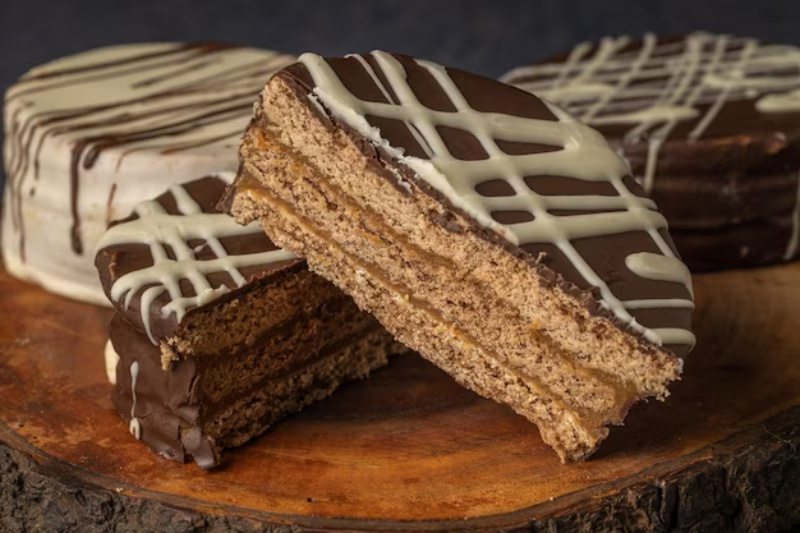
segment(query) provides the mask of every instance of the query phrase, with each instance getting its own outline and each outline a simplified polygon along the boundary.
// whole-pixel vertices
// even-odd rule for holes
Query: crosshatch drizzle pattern
[[[501,79],[563,107],[582,121],[592,125],[631,125],[622,141],[627,144],[648,142],[648,154],[643,180],[645,190],[652,190],[660,147],[681,121],[694,121],[685,138],[691,141],[702,137],[727,102],[741,100],[756,100],[755,107],[761,113],[800,111],[800,49],[794,46],[761,44],[757,39],[697,32],[676,40],[661,40],[649,32],[638,42],[627,36],[606,37],[597,44],[581,43],[572,50],[564,61],[519,67],[504,75]]]
[[[101,239],[98,249],[125,244],[143,244],[148,245],[153,262],[151,266],[125,274],[114,282],[110,290],[112,301],[122,302],[127,309],[135,295],[140,295],[141,319],[150,341],[158,344],[151,332],[150,317],[152,301],[167,290],[170,301],[160,309],[163,315],[175,314],[179,322],[189,309],[207,304],[233,289],[223,284],[214,287],[207,277],[211,274],[226,272],[238,288],[248,282],[239,270],[245,267],[268,265],[296,258],[292,253],[282,249],[266,249],[261,252],[230,256],[220,240],[226,237],[254,235],[263,237],[263,231],[257,222],[244,226],[239,225],[229,215],[221,213],[206,213],[182,185],[173,185],[168,189],[179,211],[177,215],[168,213],[162,204],[155,200],[146,201],[136,206],[135,213],[138,218],[111,227]],[[191,284],[193,294],[185,295],[180,286],[183,279]],[[214,258],[198,259],[199,250],[210,250]],[[203,241],[200,245],[190,246],[189,241]],[[230,182],[231,174],[225,174],[226,181]]]
[[[691,295],[691,281],[688,271],[658,231],[666,227],[666,221],[655,209],[653,202],[632,193],[623,182],[629,169],[596,131],[575,121],[571,116],[554,106],[548,106],[557,120],[523,118],[504,114],[480,112],[472,108],[444,67],[425,61],[416,60],[437,82],[455,108],[455,112],[433,110],[420,103],[406,79],[406,71],[398,59],[387,53],[376,51],[370,55],[380,72],[363,56],[349,56],[359,62],[382,92],[386,102],[365,101],[355,96],[345,85],[325,59],[313,54],[305,54],[299,59],[312,76],[315,86],[313,96],[335,116],[401,161],[448,198],[452,203],[515,244],[550,243],[558,247],[586,281],[601,292],[601,304],[648,339],[659,344],[694,345],[694,335],[683,328],[647,328],[637,323],[630,309],[694,306],[690,299],[654,299],[621,301],[574,247],[573,240],[636,231],[647,232],[660,253],[633,253],[626,258],[626,265],[634,273],[643,278],[683,283]],[[587,182],[603,182],[611,185],[616,192],[615,196],[581,195],[547,196],[536,193],[525,182],[525,177],[548,175],[572,177]],[[409,156],[402,147],[392,146],[368,120],[368,116],[402,120],[427,155],[426,159]],[[467,131],[476,137],[488,155],[487,159],[467,161],[455,158],[437,130],[438,125]],[[554,146],[561,150],[521,155],[508,155],[497,145],[498,140]],[[476,192],[476,186],[487,181],[503,179],[514,190],[510,196],[487,197]],[[491,216],[494,212],[521,210],[530,212],[534,219],[518,224],[500,224]],[[553,214],[557,209],[580,213],[567,216]]]

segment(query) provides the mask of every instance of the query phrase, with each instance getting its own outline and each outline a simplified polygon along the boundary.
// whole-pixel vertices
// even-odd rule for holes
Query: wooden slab
[[[416,357],[400,357],[369,380],[347,386],[330,399],[281,424],[249,446],[228,453],[225,467],[210,473],[160,459],[129,435],[126,426],[112,410],[101,357],[109,311],[62,299],[0,274],[0,530],[80,527],[176,530],[226,529],[259,530],[268,525],[290,525],[314,529],[462,529],[603,527],[710,530],[736,528],[770,530],[800,521],[800,263],[785,266],[696,277],[698,346],[687,363],[685,375],[666,404],[656,402],[634,408],[625,427],[617,428],[592,461],[564,466],[541,441],[535,427],[505,408],[465,391],[435,367]]]

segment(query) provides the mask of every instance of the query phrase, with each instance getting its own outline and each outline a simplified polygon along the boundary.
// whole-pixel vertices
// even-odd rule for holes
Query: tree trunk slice
[[[252,444],[228,452],[223,467],[209,473],[157,457],[129,435],[126,424],[112,410],[102,355],[110,311],[62,299],[0,272],[0,480],[0,530],[160,530],[173,531],[298,529],[429,530],[444,529],[625,530],[781,530],[800,522],[800,262],[779,267],[696,276],[698,346],[687,361],[684,378],[667,401],[639,405],[587,463],[563,465],[541,441],[535,427],[507,409],[464,390],[443,373],[418,357],[399,357],[368,380],[346,386],[333,397],[280,424]]]

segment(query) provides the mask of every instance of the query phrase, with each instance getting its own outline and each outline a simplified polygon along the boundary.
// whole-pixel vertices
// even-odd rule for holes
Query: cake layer
[[[308,259],[311,269],[336,283],[399,339],[479,393],[505,403],[538,424],[543,437],[565,460],[586,458],[607,434],[606,424],[620,423],[631,404],[640,397],[665,397],[667,384],[679,376],[681,361],[659,344],[684,355],[689,347],[687,300],[692,296],[676,270],[669,238],[656,218],[649,219],[640,191],[622,175],[603,175],[622,168],[604,142],[577,124],[569,137],[586,146],[560,146],[559,130],[565,123],[534,97],[495,82],[410,58],[376,52],[370,55],[328,59],[310,55],[276,75],[268,84],[240,149],[243,164],[229,208],[242,222],[259,219],[272,240]],[[577,148],[591,152],[558,166],[552,155]],[[644,272],[635,262],[658,254],[659,274]],[[569,243],[549,235],[572,229],[585,233]],[[609,189],[628,201],[623,217],[614,212],[621,207]],[[606,169],[575,168],[594,160]],[[490,135],[486,129],[509,123]],[[635,224],[621,221],[635,213]],[[627,303],[616,305],[617,292]]]
[[[237,446],[264,432],[277,420],[329,395],[343,381],[364,377],[372,370],[385,364],[387,355],[394,349],[394,341],[374,323],[361,331],[332,340],[313,349],[293,351],[294,364],[265,374],[256,380],[243,373],[239,382],[231,382],[226,402],[208,400],[203,391],[203,382],[212,380],[229,370],[220,365],[226,358],[220,357],[214,362],[187,359],[173,362],[169,370],[162,369],[160,352],[142,333],[138,332],[117,314],[110,325],[110,339],[119,357],[113,399],[119,413],[128,422],[131,433],[162,456],[182,462],[190,457],[201,467],[210,468],[219,464],[221,451],[225,448]],[[268,366],[272,360],[268,354],[238,354],[262,366]],[[327,323],[328,334],[338,327],[339,322]]]
[[[308,257],[314,270],[330,279],[355,299],[359,306],[370,310],[397,339],[420,353],[455,378],[458,382],[483,396],[509,405],[518,413],[537,424],[544,441],[555,448],[563,459],[580,459],[592,453],[609,431],[602,425],[611,421],[608,416],[604,419],[584,409],[571,408],[572,398],[555,396],[535,375],[513,368],[503,355],[445,320],[438,311],[426,302],[413,298],[414,288],[392,284],[385,272],[336,246],[324,230],[312,228],[311,224],[297,215],[298,210],[263,192],[249,189],[247,194],[262,206],[270,205],[261,218],[264,229],[285,246],[300,250]],[[259,213],[260,208],[247,206],[247,199],[234,207],[238,213]],[[454,292],[461,290],[461,286],[440,280],[439,286],[444,290]],[[614,419],[620,421],[630,404],[621,405]]]
[[[398,354],[398,346],[383,328],[378,327],[332,345],[321,358],[270,383],[254,388],[250,397],[242,398],[219,410],[207,425],[208,432],[221,447],[228,448],[241,445],[287,415],[301,411],[305,407],[328,397],[347,381],[365,378],[373,371],[386,365],[388,356]]]
[[[180,183],[221,171],[236,170],[235,147],[249,117],[253,99],[269,74],[292,61],[292,57],[269,51],[210,43],[152,43],[121,45],[97,49],[61,59],[33,68],[5,93],[4,154],[6,181],[3,201],[2,254],[7,271],[18,277],[38,283],[54,293],[102,305],[107,305],[92,265],[95,246],[111,221],[126,216],[138,202],[157,196],[171,183]]]
[[[681,255],[693,271],[773,263],[797,258],[800,228],[800,47],[763,43],[754,38],[697,32],[681,36],[607,37],[596,43],[581,43],[566,54],[511,70],[502,79],[564,107],[578,118],[598,128],[625,157],[673,227],[682,229],[674,234]]]
[[[382,330],[376,320],[369,314],[360,312],[353,300],[340,293],[334,299],[320,300],[317,307],[309,310],[303,310],[270,328],[253,332],[254,342],[243,346],[233,346],[214,357],[192,357],[200,368],[214,367],[213,374],[204,375],[197,385],[212,410],[221,407],[225,408],[230,400],[238,391],[257,386],[264,379],[291,372],[305,365],[318,354],[325,353],[333,347],[356,339],[368,333]],[[177,361],[191,358],[177,353]],[[216,330],[224,337],[225,327]],[[237,323],[237,319],[232,319],[231,324]]]
[[[428,239],[423,249],[397,233],[379,214],[330,190],[331,186],[324,180],[308,181],[290,178],[292,195],[291,204],[270,196],[262,189],[252,189],[253,206],[250,210],[240,203],[238,213],[247,209],[256,213],[264,220],[271,220],[269,212],[276,210],[288,218],[294,218],[298,226],[310,227],[309,219],[313,216],[326,228],[323,232],[315,231],[320,250],[338,243],[354,271],[373,275],[382,279],[387,291],[394,291],[435,315],[436,322],[458,329],[460,336],[475,339],[486,337],[493,338],[493,346],[483,347],[484,351],[495,352],[511,370],[539,383],[538,388],[550,388],[574,409],[582,409],[606,421],[619,421],[622,417],[616,410],[620,402],[617,395],[630,396],[626,382],[617,378],[618,372],[645,373],[653,367],[644,360],[639,368],[614,368],[606,353],[595,358],[590,346],[586,346],[578,362],[571,355],[561,354],[549,331],[536,325],[546,319],[544,312],[526,313],[516,308],[517,298],[477,271],[461,274],[444,247],[434,239]],[[337,212],[314,212],[313,203],[341,206],[362,224],[356,232],[347,223],[337,219]],[[436,229],[433,223],[423,224],[420,229],[429,235],[435,235]],[[272,176],[280,175],[276,167],[269,165],[263,172]],[[273,157],[278,152],[274,144],[262,149]],[[301,176],[308,174],[294,165],[293,176]],[[518,269],[511,276],[523,280],[525,275]],[[664,394],[664,389],[640,391],[651,394]],[[276,230],[290,231],[270,223],[270,234]],[[374,182],[367,188],[378,192],[380,184]],[[267,203],[270,207],[262,212],[255,205]],[[476,246],[477,253],[491,253]],[[304,240],[303,236],[295,232],[297,239]],[[438,280],[441,284],[432,284],[429,280]],[[558,376],[554,381],[548,371]],[[392,267],[401,262],[404,268]]]

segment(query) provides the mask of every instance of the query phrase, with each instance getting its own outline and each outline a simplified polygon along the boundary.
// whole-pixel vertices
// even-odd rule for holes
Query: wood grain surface
[[[539,437],[536,428],[509,410],[466,391],[429,363],[412,356],[399,357],[370,379],[345,386],[331,398],[282,423],[250,445],[228,452],[223,467],[207,474],[192,464],[183,465],[160,459],[129,435],[126,425],[112,409],[101,355],[110,311],[62,299],[0,272],[0,485],[0,529],[63,529],[262,530],[266,528],[420,530],[451,529],[579,529],[584,527],[668,530],[783,529],[800,522],[800,263],[777,267],[697,276],[695,326],[699,342],[668,402],[638,405],[589,462],[563,465]]]

